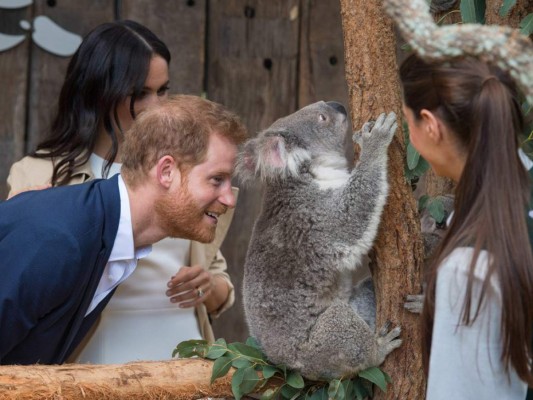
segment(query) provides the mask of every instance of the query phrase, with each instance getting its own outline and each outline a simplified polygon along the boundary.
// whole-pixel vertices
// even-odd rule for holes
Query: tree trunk
[[[93,400],[126,399],[162,399],[185,400],[209,397],[232,397],[231,388],[232,371],[226,376],[218,379],[210,386],[212,362],[198,359],[182,359],[162,362],[136,362],[120,365],[83,365],[67,364],[60,366],[0,366],[0,400],[25,399],[51,399],[72,400],[76,399]]]
[[[390,192],[380,226],[373,256],[373,274],[377,304],[377,327],[382,326],[387,320],[402,327],[402,346],[389,355],[382,368],[392,377],[393,384],[386,394],[377,391],[375,399],[422,399],[425,395],[425,379],[422,371],[421,342],[418,317],[403,310],[405,294],[420,293],[420,274],[423,262],[423,249],[416,205],[411,190],[404,176],[405,145],[402,132],[400,128],[389,150],[389,174]],[[386,15],[379,0],[368,0],[364,2],[353,0],[341,0],[341,8],[344,37],[347,82],[349,88],[352,118],[354,129],[359,129],[362,123],[369,119],[374,119],[382,112],[394,111],[401,120],[401,102],[395,49],[396,43],[392,22]]]

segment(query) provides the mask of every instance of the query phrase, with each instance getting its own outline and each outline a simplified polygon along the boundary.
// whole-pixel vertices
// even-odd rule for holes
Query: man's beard
[[[216,225],[205,221],[205,210],[198,207],[192,198],[185,184],[183,189],[179,195],[167,193],[155,203],[154,209],[156,213],[162,228],[169,237],[178,238],[183,238],[205,243],[210,243],[215,239]],[[223,206],[216,207],[212,206],[208,210],[222,214],[228,209]]]

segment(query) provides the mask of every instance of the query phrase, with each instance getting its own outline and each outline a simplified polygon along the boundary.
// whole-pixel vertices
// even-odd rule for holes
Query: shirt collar
[[[108,262],[123,260],[138,259],[146,257],[151,251],[152,246],[151,245],[135,249],[134,244],[133,231],[131,219],[131,212],[129,198],[127,188],[120,174],[118,177],[118,182],[120,198],[120,218],[117,233]]]

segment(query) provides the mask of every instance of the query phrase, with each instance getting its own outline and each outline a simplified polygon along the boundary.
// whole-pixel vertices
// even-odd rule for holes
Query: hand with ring
[[[212,274],[205,270],[199,265],[189,267],[187,266],[182,267],[171,279],[167,284],[168,288],[166,295],[170,297],[170,301],[174,303],[179,303],[179,308],[184,308],[193,307],[209,299],[213,285],[213,279]]]

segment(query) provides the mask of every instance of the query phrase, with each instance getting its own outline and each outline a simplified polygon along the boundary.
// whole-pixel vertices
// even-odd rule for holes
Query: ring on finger
[[[204,292],[201,288],[197,288],[197,294],[198,298],[199,298],[203,297],[204,293]]]

